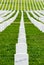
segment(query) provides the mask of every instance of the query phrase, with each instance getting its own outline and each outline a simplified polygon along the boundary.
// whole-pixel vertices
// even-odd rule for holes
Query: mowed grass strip
[[[15,23],[13,23],[9,26],[2,32],[0,32],[0,65],[14,65],[14,54],[16,53],[16,49],[14,48],[16,48],[16,44],[18,39],[19,28],[20,24],[20,18],[21,20],[20,16],[21,18],[20,14],[14,22],[19,22],[19,24]],[[17,21],[17,19],[18,19],[18,20]]]
[[[41,31],[38,30],[33,24],[25,24],[25,30],[26,30],[27,47],[28,49],[27,50],[28,50],[28,54],[29,54],[29,65],[44,65],[44,33],[41,32]],[[25,18],[25,17],[28,17],[26,15],[24,16],[24,20],[26,22],[27,21],[27,18]],[[28,21],[29,23],[30,21]],[[29,20],[29,19],[28,19]]]

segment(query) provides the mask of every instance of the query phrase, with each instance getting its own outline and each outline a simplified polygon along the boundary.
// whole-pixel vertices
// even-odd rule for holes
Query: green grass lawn
[[[16,20],[9,26],[2,32],[0,32],[0,65],[14,65],[14,55],[16,51],[15,48],[16,48],[16,44],[18,40],[19,27],[20,25],[21,14],[20,12]],[[20,22],[18,24],[14,22]]]
[[[44,33],[41,32],[41,31],[39,31],[33,24],[30,24],[31,23],[27,17],[27,15],[24,12],[25,16],[24,16],[24,21],[27,22],[27,23],[30,22],[29,24],[25,24],[25,30],[26,30],[27,46],[29,46],[27,47],[28,49],[27,49],[28,50],[28,54],[29,54],[29,65],[44,65]],[[25,18],[26,17],[26,18]]]
[[[27,3],[26,0],[22,0],[22,8],[21,7],[21,1],[20,3],[21,0],[19,0],[19,2],[18,4],[18,0],[12,0],[14,1],[11,0],[13,2],[10,2],[10,0],[6,0],[1,1],[1,0],[0,1],[0,10],[13,10],[11,11],[15,10],[19,10],[19,13],[15,21],[2,32],[0,32],[0,65],[14,65],[14,55],[16,52],[16,44],[18,41],[19,28],[20,24],[21,16],[21,10],[20,12],[21,8],[23,11],[26,10],[44,10],[44,2],[43,2],[39,0],[37,3],[36,0],[27,0]],[[25,27],[26,35],[27,47],[27,51],[29,55],[29,65],[44,65],[44,33],[43,33],[39,30],[37,30],[39,29],[35,27],[27,17],[26,13],[24,11],[24,21],[25,25],[24,23]],[[13,16],[11,16],[2,22],[4,22],[8,20],[13,17],[16,13],[17,11],[13,14],[11,15]],[[40,22],[42,21],[40,21],[29,12],[29,15],[35,19],[36,20]],[[38,17],[40,16],[35,13],[33,14],[37,15]],[[5,16],[5,17],[9,15],[10,14],[12,13],[10,13]],[[25,5],[25,10],[24,7],[24,3]],[[4,2],[5,1],[5,5]],[[19,9],[18,7],[19,5]]]

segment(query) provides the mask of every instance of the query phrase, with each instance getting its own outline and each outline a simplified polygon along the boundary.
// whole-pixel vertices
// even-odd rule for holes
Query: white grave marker
[[[23,17],[23,10],[22,13],[21,19],[19,32],[18,43],[16,46],[16,53],[14,57],[15,61],[14,59],[14,65],[30,65],[28,63],[28,59],[27,48],[26,39],[25,30]]]

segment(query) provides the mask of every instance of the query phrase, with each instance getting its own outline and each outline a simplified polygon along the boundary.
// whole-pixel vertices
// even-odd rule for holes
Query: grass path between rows
[[[0,65],[14,65],[14,54],[16,53],[16,49],[14,48],[16,48],[16,44],[18,40],[18,35],[19,31],[20,21],[21,17],[20,19],[21,15],[21,13],[20,13],[16,20],[13,22],[19,22],[19,24],[15,23],[13,23],[9,26],[2,32],[0,32]]]
[[[43,33],[36,28],[33,24],[25,24],[26,35],[27,43],[28,48],[27,46],[28,50],[27,48],[28,51],[29,57],[29,65],[44,65],[44,33]],[[30,19],[28,19],[26,14],[24,12],[25,17],[24,15],[24,21],[27,22],[32,22],[28,20]]]

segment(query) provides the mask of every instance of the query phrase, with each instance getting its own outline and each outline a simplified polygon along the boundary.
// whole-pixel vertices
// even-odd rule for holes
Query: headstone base
[[[15,54],[14,58],[15,60],[14,61],[14,65],[29,65],[28,60],[28,54]]]

